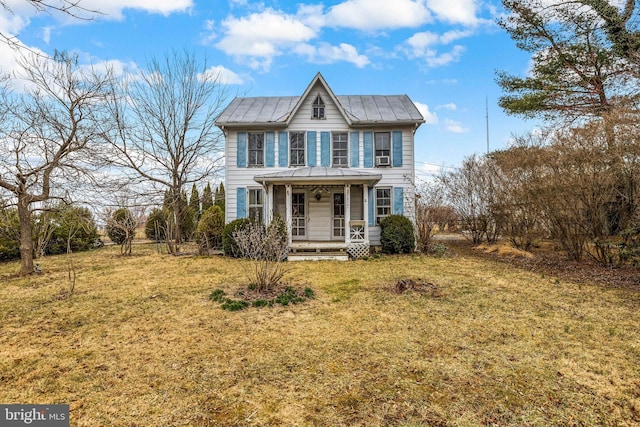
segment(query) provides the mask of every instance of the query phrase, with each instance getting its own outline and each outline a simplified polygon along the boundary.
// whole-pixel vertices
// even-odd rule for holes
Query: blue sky
[[[162,55],[172,49],[188,49],[216,69],[245,96],[300,95],[317,72],[321,72],[337,95],[381,94],[407,94],[418,105],[427,121],[416,133],[416,168],[419,177],[425,178],[440,166],[458,166],[465,156],[487,151],[486,106],[488,102],[490,149],[506,148],[513,133],[521,134],[532,129],[536,124],[505,115],[497,105],[500,89],[495,82],[495,71],[501,69],[517,74],[526,74],[529,59],[494,22],[502,12],[500,1],[460,0],[351,0],[316,2],[312,0],[260,2],[241,0],[220,1],[190,0],[81,0],[85,8],[104,12],[93,20],[81,21],[58,16],[37,14],[24,0],[7,0],[12,12],[0,10],[0,32],[15,36],[26,46],[51,54],[57,49],[77,52],[82,61],[96,63],[108,61],[117,68],[144,64],[149,57]],[[0,48],[0,65],[5,73],[15,66],[9,48],[3,44]]]

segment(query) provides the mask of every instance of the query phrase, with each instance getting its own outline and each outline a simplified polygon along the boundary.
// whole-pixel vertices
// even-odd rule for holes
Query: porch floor
[[[332,241],[311,241],[307,240],[301,241],[293,240],[290,246],[292,252],[299,252],[309,251],[320,252],[329,250],[332,251],[346,251],[347,247],[347,243],[343,241],[338,240]]]

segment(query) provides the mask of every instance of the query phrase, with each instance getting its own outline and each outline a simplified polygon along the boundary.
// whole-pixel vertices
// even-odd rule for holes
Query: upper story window
[[[264,166],[264,133],[248,133],[248,165],[255,167],[260,167]]]
[[[333,167],[347,167],[348,165],[347,161],[348,157],[348,137],[346,132],[334,132],[333,135],[333,146],[332,161]]]
[[[305,143],[304,132],[291,132],[289,137],[290,139],[290,166],[305,166]]]
[[[318,95],[313,103],[312,110],[312,118],[315,119],[324,119],[325,117],[325,106],[324,102],[320,96],[321,95]]]
[[[374,136],[375,148],[375,166],[391,166],[391,136],[390,132],[376,132]]]

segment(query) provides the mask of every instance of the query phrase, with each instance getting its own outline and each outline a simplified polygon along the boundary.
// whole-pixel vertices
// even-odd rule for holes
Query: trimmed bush
[[[145,226],[145,234],[147,238],[156,242],[160,242],[166,240],[167,218],[167,212],[163,209],[157,208],[152,210],[147,219]]]
[[[106,225],[106,232],[110,240],[116,244],[123,245],[133,240],[135,235],[135,229],[137,224],[135,219],[129,210],[125,208],[120,208],[113,212]]]
[[[389,254],[412,253],[415,248],[415,238],[413,225],[409,219],[400,215],[391,215],[380,221],[381,231],[381,237],[382,251]]]
[[[223,251],[226,256],[236,257],[240,257],[242,255],[240,253],[234,237],[234,233],[244,228],[244,227],[252,222],[252,220],[245,218],[239,218],[227,224],[224,228],[222,239],[222,245]]]
[[[205,252],[211,249],[220,248],[222,245],[222,238],[225,227],[224,220],[224,215],[219,206],[212,206],[203,212],[196,230],[196,240],[199,246],[201,252]]]
[[[70,239],[70,244],[72,252],[90,250],[103,244],[99,237],[95,223],[92,214],[87,208],[79,207],[65,206],[59,211],[55,213],[53,220],[55,227],[50,242],[46,249],[46,254],[62,254],[67,252],[67,240]]]

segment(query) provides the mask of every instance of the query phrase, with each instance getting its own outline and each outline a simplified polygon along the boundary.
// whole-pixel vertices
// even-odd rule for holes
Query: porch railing
[[[351,220],[349,223],[349,234],[351,242],[365,242],[365,220]]]

